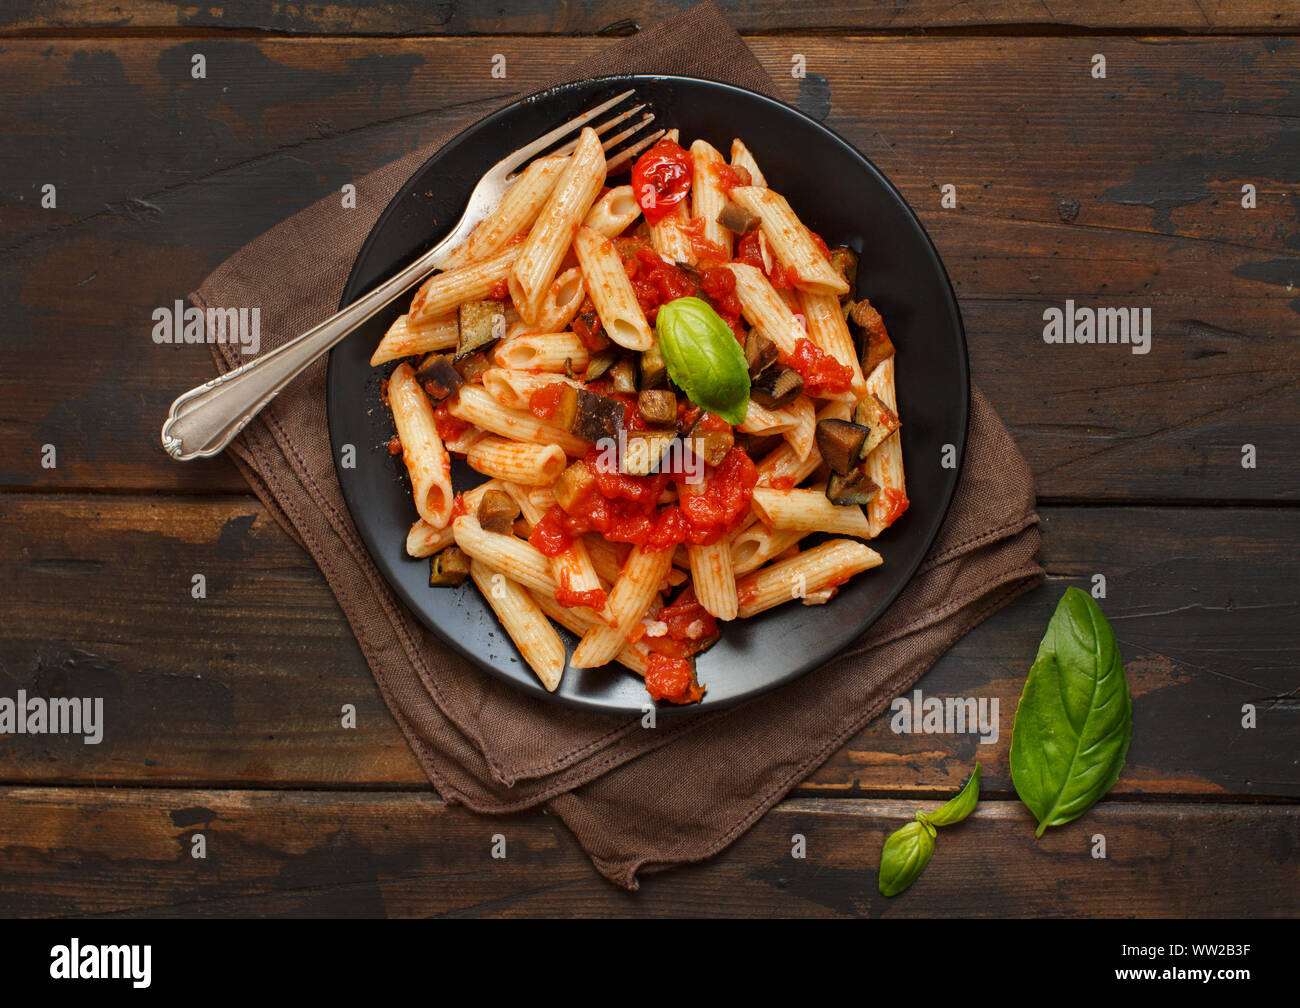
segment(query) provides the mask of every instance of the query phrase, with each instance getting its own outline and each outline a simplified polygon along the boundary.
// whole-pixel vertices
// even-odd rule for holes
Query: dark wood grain
[[[379,696],[361,655],[319,572],[257,504],[238,499],[25,495],[0,496],[0,582],[15,586],[0,602],[0,695],[103,696],[109,729],[99,745],[49,735],[0,737],[0,781],[13,782],[113,781],[120,784],[251,785],[408,788],[428,787]],[[998,739],[983,745],[976,734],[896,734],[885,717],[864,730],[801,787],[806,794],[940,794],[958,785],[979,758],[988,791],[1010,792],[1007,756],[1016,701],[1045,626],[1065,585],[1091,589],[1096,573],[1106,576],[1105,610],[1117,629],[1135,699],[1134,739],[1120,794],[1300,796],[1300,722],[1294,700],[1298,511],[1265,509],[1048,508],[1044,509],[1044,562],[1051,575],[1047,585],[993,617],[946,654],[919,685],[925,696],[997,699]],[[192,574],[206,574],[207,599],[191,599]],[[1256,705],[1258,728],[1242,729],[1242,704]],[[357,707],[357,728],[339,726],[343,704]],[[159,626],[176,645],[159,648]]]
[[[1296,914],[1295,843],[1300,807],[1102,803],[1077,821],[1034,840],[1032,818],[1018,803],[985,801],[970,819],[949,831],[922,878],[907,892],[890,901],[877,894],[875,874],[883,838],[913,815],[914,804],[895,801],[802,799],[779,805],[731,847],[706,864],[647,877],[636,894],[616,889],[598,877],[558,819],[540,814],[487,819],[421,796],[292,792],[14,788],[0,790],[0,912],[25,915],[284,916],[572,915],[829,916],[1050,916],[1287,916]],[[195,833],[206,836],[207,859],[189,856]],[[791,858],[793,835],[806,839],[807,858]],[[505,837],[505,859],[490,857],[495,834]],[[1105,837],[1106,859],[1091,856],[1098,835]]]
[[[844,133],[897,182],[933,234],[958,290],[969,331],[974,374],[1006,420],[1035,470],[1040,494],[1052,500],[1295,501],[1297,378],[1296,234],[1300,232],[1300,204],[1286,195],[1297,149],[1295,76],[1300,54],[1286,41],[1215,39],[1147,44],[1127,39],[945,39],[848,42],[822,38],[755,39],[752,44],[790,99]],[[535,87],[556,67],[602,44],[599,40],[124,40],[114,43],[20,41],[8,44],[0,75],[0,124],[7,136],[0,167],[22,198],[0,221],[0,291],[15,308],[0,337],[0,486],[241,491],[243,483],[226,461],[176,466],[157,448],[157,430],[172,396],[211,374],[206,348],[153,346],[150,313],[192,290],[210,268],[260,231],[367,170],[470,120],[510,89]],[[1043,311],[1066,302],[1153,309],[1154,350],[1135,356],[1126,347],[1048,346],[1042,341]],[[59,185],[59,209],[38,210],[39,185],[48,180]],[[189,53],[207,54],[210,80],[188,81]],[[509,83],[489,79],[491,54],[508,53]],[[1109,53],[1109,80],[1089,77],[1089,56]],[[958,210],[939,208],[940,186],[957,185]],[[39,468],[41,445],[59,447],[58,469]],[[1258,187],[1258,209],[1239,208],[1245,181]],[[806,55],[809,77],[789,77],[791,53]],[[1256,445],[1257,468],[1242,469],[1242,445]]]
[[[440,0],[431,4],[410,0],[367,7],[339,4],[281,5],[249,0],[228,0],[218,5],[184,5],[156,0],[71,2],[67,0],[10,0],[0,7],[0,29],[10,34],[39,33],[92,28],[136,32],[157,28],[241,30],[290,33],[360,35],[590,34],[601,32],[623,33],[632,24],[649,25],[694,5],[697,0],[639,0],[614,4],[540,3],[495,4],[474,0]],[[839,0],[811,5],[719,0],[731,23],[741,32],[963,30],[1045,28],[1102,28],[1137,33],[1161,30],[1192,33],[1275,32],[1296,28],[1300,17],[1284,0],[1235,0],[1229,4],[1176,0],[1164,3],[1123,0],[1074,0],[1050,5],[1039,0],[984,0],[977,4],[929,0]]]

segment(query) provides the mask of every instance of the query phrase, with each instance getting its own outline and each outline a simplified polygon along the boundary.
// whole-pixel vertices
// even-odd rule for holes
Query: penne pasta
[[[797,419],[786,409],[770,410],[758,404],[755,400],[751,399],[748,404],[744,421],[738,428],[741,432],[749,434],[784,434],[797,425]]]
[[[578,608],[568,608],[560,606],[553,597],[541,592],[530,592],[540,609],[552,620],[581,637],[592,625],[594,621],[586,614],[589,610]],[[637,642],[628,644],[616,655],[614,660],[643,676],[647,673],[649,652],[643,643]]]
[[[524,333],[502,340],[494,351],[493,360],[499,367],[514,370],[530,370],[552,372],[582,372],[586,370],[589,358],[588,350],[578,337],[570,332],[553,333]]]
[[[743,168],[748,172],[752,186],[767,187],[767,182],[751,152],[739,138],[733,140],[730,153],[730,160],[733,167]]]
[[[473,513],[457,517],[452,524],[456,545],[472,558],[480,560],[495,569],[509,571],[512,578],[529,588],[554,594],[555,585],[551,575],[549,561],[542,553],[528,543],[513,536],[484,530]]]
[[[436,274],[424,282],[415,295],[410,308],[410,324],[420,324],[453,311],[464,302],[486,299],[508,276],[521,247],[517,245],[510,245],[488,258]]]
[[[465,385],[449,403],[448,410],[457,418],[489,432],[514,440],[557,445],[569,455],[579,457],[585,455],[589,447],[587,442],[565,430],[545,422],[522,410],[509,409],[496,400],[481,386]]]
[[[768,487],[755,487],[752,504],[762,521],[773,528],[797,530],[804,532],[825,532],[871,538],[871,527],[866,516],[859,506],[836,506],[825,495],[824,488],[779,490]]]
[[[813,452],[803,458],[799,457],[788,441],[774,449],[757,464],[759,486],[767,486],[777,479],[790,479],[794,485],[799,484],[816,470],[822,461],[814,442]],[[847,420],[852,412],[849,403],[834,401],[826,405],[815,415],[818,421],[829,418]]]
[[[412,481],[416,508],[421,518],[434,528],[444,528],[450,520],[453,504],[453,496],[449,472],[449,458],[437,430],[432,406],[409,364],[403,362],[393,372],[388,381],[388,399],[402,447],[402,457]]]
[[[865,463],[867,474],[881,489],[865,508],[871,525],[873,537],[888,528],[908,507],[904,475],[900,431],[894,431],[867,458]],[[895,357],[891,356],[880,363],[867,380],[868,393],[877,395],[889,409],[897,413],[897,402],[894,379]]]
[[[406,552],[410,557],[421,558],[430,556],[455,542],[450,526],[436,528],[421,518],[412,525],[406,540]]]
[[[584,634],[571,659],[572,666],[576,668],[601,666],[609,662],[627,645],[632,628],[646,613],[671,565],[672,550],[662,550],[651,552],[635,546],[610,593],[608,603],[615,622],[613,626],[593,626]]]
[[[882,557],[864,544],[837,538],[747,575],[738,581],[739,617],[749,618],[782,603],[807,596],[841,584],[856,574],[882,564]]]
[[[612,188],[597,200],[583,222],[584,226],[608,238],[612,238],[621,234],[642,215],[631,184]]]
[[[696,140],[690,147],[693,167],[692,200],[692,216],[701,220],[701,232],[704,239],[717,246],[725,259],[730,259],[732,251],[732,233],[717,220],[728,199],[722,189],[716,168],[725,163],[720,153],[706,141]]]
[[[488,435],[476,441],[467,451],[466,460],[471,468],[488,476],[523,485],[550,485],[559,477],[568,462],[564,452],[558,445],[515,441],[495,435]]]
[[[654,345],[654,337],[619,256],[611,240],[588,228],[582,227],[578,231],[574,244],[589,294],[599,316],[605,333],[616,343],[625,348],[637,351],[647,350]]]
[[[746,264],[732,263],[727,267],[735,275],[736,285],[735,290],[745,319],[765,337],[775,343],[782,353],[792,356],[796,353],[796,340],[806,337],[807,333],[763,273],[755,267]]]
[[[567,162],[567,156],[552,155],[538,158],[529,164],[506,193],[496,210],[475,228],[466,242],[451,253],[448,259],[447,268],[468,264],[488,257],[501,250],[512,238],[528,230],[537,218],[554,188]]]
[[[763,233],[781,264],[795,279],[796,286],[803,290],[837,296],[848,292],[848,283],[832,266],[812,239],[783,196],[768,188],[756,186],[739,186],[731,189],[730,198],[743,208],[758,217]]]
[[[866,385],[857,351],[838,298],[834,295],[817,293],[800,290],[798,294],[799,308],[804,317],[809,338],[822,350],[842,365],[850,368],[853,373],[851,384],[852,398],[859,399],[866,393]]]
[[[577,387],[582,387],[582,381],[568,378],[561,374],[494,367],[484,372],[482,376],[483,388],[501,404],[513,410],[528,411],[532,393],[545,386],[561,382]]]
[[[755,570],[795,545],[806,533],[796,529],[772,529],[760,521],[755,521],[733,538],[730,544],[733,575],[737,577]]]
[[[814,403],[807,395],[800,397],[783,411],[791,418],[792,424],[783,433],[786,440],[797,457],[804,459],[817,452],[815,439],[817,418]]]
[[[522,246],[509,272],[508,286],[514,305],[524,319],[535,325],[539,318],[542,301],[556,275],[573,239],[574,229],[585,219],[605,179],[605,158],[598,136],[589,126],[581,131],[578,142],[554,188]]]
[[[533,597],[516,582],[500,570],[474,558],[470,566],[470,574],[475,584],[486,599],[524,659],[548,691],[554,691],[560,683],[565,665],[565,649],[557,633]]]
[[[540,306],[534,330],[542,332],[560,332],[566,330],[570,323],[580,310],[587,293],[584,279],[580,269],[575,266],[560,273],[552,283]],[[525,328],[517,331],[527,331],[525,322]]]
[[[393,360],[456,347],[459,334],[459,324],[454,310],[451,314],[429,319],[421,324],[412,324],[409,315],[401,315],[389,329],[372,355],[369,365],[376,366]]]

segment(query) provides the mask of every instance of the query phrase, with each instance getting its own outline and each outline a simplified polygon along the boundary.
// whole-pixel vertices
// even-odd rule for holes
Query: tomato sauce
[[[674,141],[664,138],[640,156],[632,168],[631,181],[634,193],[647,221],[652,224],[658,222],[687,197],[693,180],[693,162],[690,154]]]
[[[390,456],[400,456],[404,450],[399,436],[393,435],[390,439],[387,445],[387,450]]]
[[[572,589],[568,570],[564,569],[561,573],[561,584],[556,588],[555,596],[557,603],[565,608],[584,607],[590,608],[598,612],[604,609],[607,602],[607,594],[603,589],[579,590]]]
[[[704,237],[704,218],[691,217],[686,224],[679,226],[679,231],[687,237],[698,260],[724,262],[728,259],[725,249]]]
[[[696,682],[692,665],[689,660],[667,656],[653,652],[648,657],[645,681],[646,688],[652,699],[684,704],[697,702],[703,697],[703,690]]]
[[[688,588],[670,605],[659,611],[653,618],[665,624],[665,633],[655,637],[645,637],[645,644],[651,650],[670,657],[688,658],[698,653],[715,641],[719,633],[716,619],[699,603],[693,588]]]
[[[735,277],[731,270],[720,267],[709,267],[702,272],[700,286],[705,299],[715,311],[730,327],[740,342],[744,343],[746,332],[741,322],[742,308],[737,295]]]
[[[893,488],[887,488],[882,491],[881,498],[886,508],[883,518],[883,522],[886,527],[890,525],[900,517],[909,507],[910,503],[904,491]]]
[[[567,384],[557,381],[539,387],[532,392],[529,398],[529,412],[539,419],[548,420],[554,417]]]
[[[711,164],[710,169],[714,176],[720,189],[725,193],[729,194],[731,189],[740,186],[752,186],[752,179],[747,168],[740,166],[733,166],[720,161]]]
[[[629,274],[633,289],[649,323],[653,325],[656,320],[659,306],[680,297],[692,296],[697,293],[696,285],[684,271],[665,262],[658,253],[648,246],[643,246],[635,252],[635,267]]]
[[[813,396],[823,396],[845,392],[849,389],[853,375],[852,369],[846,365],[842,365],[815,345],[810,339],[803,337],[796,340],[794,356],[781,354],[779,358],[782,365],[799,373],[804,383],[804,392]]]
[[[435,423],[436,430],[444,442],[457,441],[470,429],[472,425],[452,415],[449,408],[449,400],[444,400],[438,404],[434,411]]]

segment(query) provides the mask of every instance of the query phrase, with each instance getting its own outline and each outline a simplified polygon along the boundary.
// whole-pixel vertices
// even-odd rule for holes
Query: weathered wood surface
[[[1297,499],[1297,250],[1300,204],[1293,198],[1299,51],[1290,39],[970,38],[890,39],[762,36],[749,40],[790,100],[845,134],[897,183],[932,232],[962,300],[975,377],[997,405],[1035,470],[1040,495],[1052,501],[1293,501]],[[602,39],[168,39],[7,40],[0,64],[0,172],[10,185],[0,224],[0,296],[10,308],[0,340],[0,487],[244,491],[242,480],[227,461],[175,466],[157,448],[157,430],[171,397],[212,373],[206,348],[153,346],[150,313],[189,292],[224,256],[298,208],[446,130],[461,127],[513,90],[535,88],[559,66],[603,45]],[[1045,346],[1043,311],[1069,299],[1091,306],[1152,308],[1153,352],[1134,356],[1125,347]],[[189,79],[189,56],[201,50],[209,60],[207,81]],[[39,209],[40,186],[58,185],[58,209]],[[509,80],[490,79],[491,56],[507,54]],[[58,469],[40,468],[41,445],[59,447]],[[940,209],[940,188],[956,185],[958,209]],[[1107,55],[1108,79],[1090,77],[1090,58]],[[1258,208],[1241,208],[1241,186],[1256,185]],[[807,58],[807,78],[789,77],[794,53]],[[1257,468],[1241,468],[1244,444],[1257,446]]]
[[[256,503],[237,498],[8,495],[0,497],[0,582],[12,587],[0,600],[0,695],[103,696],[108,730],[98,746],[50,735],[0,737],[0,781],[8,783],[103,783],[195,786],[260,785],[428,789],[428,785],[384,706],[362,657],[318,570]],[[1007,756],[1016,701],[1047,621],[1065,585],[1092,588],[1094,574],[1106,577],[1106,609],[1120,639],[1135,699],[1134,742],[1117,793],[1132,795],[1300,797],[1300,724],[1295,699],[1299,511],[1289,509],[1095,508],[1045,508],[1043,561],[1050,575],[1047,585],[993,617],[956,646],[919,684],[924,696],[997,699],[997,739],[982,745],[977,734],[896,734],[885,717],[864,730],[801,787],[806,794],[942,794],[959,784],[979,758],[988,793],[1010,793]],[[342,705],[356,705],[357,728],[340,728]],[[205,574],[207,599],[191,598],[192,574]],[[1256,705],[1257,728],[1242,728],[1243,704]],[[159,646],[160,626],[174,644]]]
[[[29,915],[175,915],[392,916],[469,915],[931,916],[940,908],[945,916],[1293,916],[1299,909],[1295,849],[1300,807],[1208,804],[1199,807],[1105,801],[1079,820],[1034,839],[1032,817],[1016,802],[984,802],[969,820],[949,830],[922,878],[905,894],[888,901],[876,892],[876,871],[882,840],[916,811],[909,801],[803,799],[784,803],[709,863],[646,877],[639,893],[619,891],[594,875],[560,820],[539,814],[490,820],[421,796],[304,792],[0,788],[0,913]],[[205,836],[207,859],[190,857],[194,834]],[[505,859],[491,857],[494,833],[506,837]],[[792,836],[805,837],[807,857],[792,858]],[[1106,858],[1092,857],[1098,834],[1105,837]]]
[[[619,3],[496,4],[464,0],[440,0],[430,3],[408,0],[369,7],[344,4],[295,5],[239,0],[199,6],[150,0],[123,5],[115,1],[9,0],[0,6],[0,32],[11,34],[60,32],[89,28],[134,32],[155,28],[241,30],[290,33],[360,35],[590,34],[604,32],[623,34],[631,24],[648,25],[694,5],[697,0],[641,0]],[[983,0],[979,3],[952,3],[947,0],[842,0],[808,5],[742,0],[719,0],[731,23],[741,32],[821,31],[1003,30],[1101,28],[1134,33],[1157,30],[1193,33],[1280,32],[1300,26],[1300,14],[1284,0],[1181,0],[1135,3],[1130,0],[1074,0],[1050,5],[1040,0]]]

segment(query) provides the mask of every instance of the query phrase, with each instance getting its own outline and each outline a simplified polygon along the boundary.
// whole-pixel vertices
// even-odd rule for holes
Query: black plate
[[[481,173],[506,154],[579,112],[631,86],[654,108],[662,125],[679,128],[684,139],[704,138],[725,153],[736,136],[751,148],[770,185],[785,196],[801,219],[832,245],[848,244],[862,252],[858,289],[881,310],[897,348],[897,390],[910,509],[872,545],[884,556],[883,566],[852,579],[829,605],[810,607],[792,603],[725,626],[722,640],[698,659],[698,675],[709,691],[696,711],[732,704],[783,684],[825,662],[862,633],[900,593],[931,545],[949,506],[959,470],[941,466],[943,445],[955,445],[959,464],[965,446],[969,399],[968,362],[963,328],[949,279],[925,230],[897,191],[870,162],[839,136],[780,101],[725,84],[681,77],[621,76],[582,81],[529,96],[474,125],[437,152],[396,195],[361,248],[342,297],[345,305],[411,261],[453,227]],[[328,372],[328,416],[336,463],[343,444],[356,445],[356,468],[337,470],[345,501],[375,563],[417,617],[463,655],[504,680],[538,696],[608,713],[638,714],[648,697],[639,678],[614,664],[603,669],[567,669],[557,693],[545,692],[470,582],[454,590],[427,587],[428,561],[405,556],[405,536],[416,515],[403,465],[385,451],[394,426],[379,397],[380,380],[392,366],[372,370],[367,359],[390,323],[407,308],[405,299],[377,316],[332,352]],[[452,482],[465,490],[482,478],[455,462]],[[574,638],[562,630],[571,654]]]

